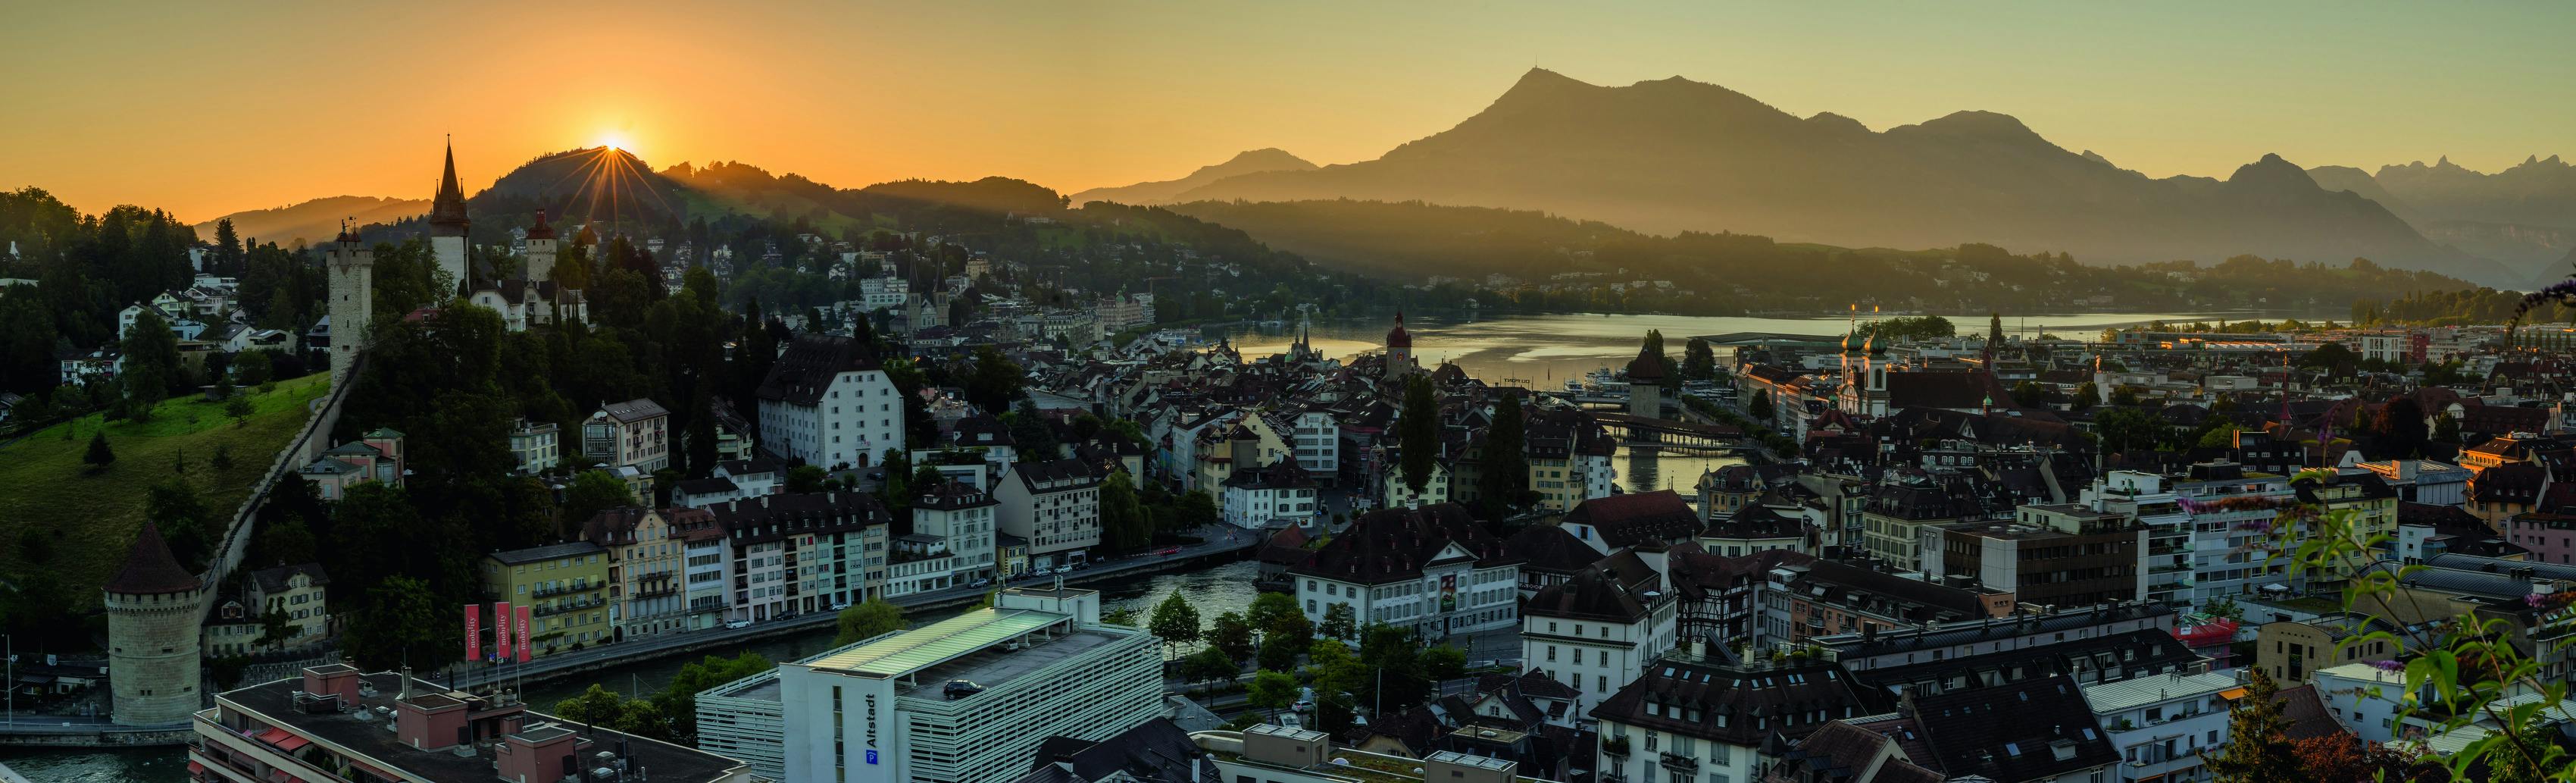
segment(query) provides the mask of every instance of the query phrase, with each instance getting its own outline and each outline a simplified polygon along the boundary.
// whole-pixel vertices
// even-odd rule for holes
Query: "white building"
[[[825,467],[865,467],[876,464],[887,449],[901,449],[904,445],[905,411],[900,395],[867,346],[848,336],[800,335],[779,358],[758,392],[763,447],[781,457]]]
[[[1298,465],[1308,474],[1321,480],[1327,480],[1337,475],[1340,467],[1340,425],[1330,414],[1322,410],[1305,410],[1282,418],[1281,426],[1273,425],[1287,438]]]
[[[1098,593],[1086,590],[1010,590],[997,597],[997,605],[917,629],[891,633],[777,668],[775,685],[718,689],[719,699],[699,702],[701,725],[717,725],[727,744],[748,759],[763,758],[769,738],[758,729],[770,699],[776,699],[781,779],[792,781],[993,783],[1018,779],[1031,768],[1040,745],[1052,737],[1103,740],[1160,714],[1162,685],[1158,644],[1142,630],[1098,624]]]
[[[948,588],[990,579],[996,567],[996,508],[1000,505],[989,494],[971,485],[953,482],[919,490],[912,501],[912,533],[895,539],[884,595],[894,597]]]
[[[860,280],[861,306],[870,313],[902,306],[910,292],[909,281],[900,277],[865,277]]]
[[[1296,462],[1282,461],[1266,466],[1237,469],[1222,483],[1220,495],[1221,518],[1229,524],[1250,529],[1260,529],[1299,523],[1317,515],[1319,508],[1316,483]],[[1251,450],[1238,445],[1237,452]],[[1250,441],[1232,441],[1236,444],[1254,443]]]
[[[1365,514],[1302,563],[1287,570],[1300,605],[1309,619],[1321,624],[1335,605],[1349,606],[1356,627],[1380,622],[1412,629],[1424,640],[1436,642],[1448,636],[1518,628],[1519,559],[1509,556],[1503,541],[1455,503],[1424,507],[1386,509]]]
[[[2218,752],[2226,741],[2229,721],[2229,699],[2222,694],[2242,687],[2233,672],[2174,673],[2083,686],[2084,695],[2113,746],[2122,752],[2123,762],[2115,766],[2121,781],[2204,781],[2211,777],[2198,754]]]
[[[1521,606],[1520,635],[1524,666],[1544,673],[1550,679],[1567,684],[1577,692],[1577,708],[1586,709],[1599,704],[1635,679],[1646,666],[1673,649],[1677,641],[1677,604],[1658,572],[1632,554],[1624,554],[1578,571],[1566,582],[1543,588]]]
[[[1009,474],[998,481],[992,497],[1000,503],[996,518],[1001,532],[1027,540],[1029,563],[1032,568],[1053,568],[1086,562],[1089,548],[1099,545],[1102,535],[1097,491],[1102,478],[1089,464],[1073,459],[1013,463]]]

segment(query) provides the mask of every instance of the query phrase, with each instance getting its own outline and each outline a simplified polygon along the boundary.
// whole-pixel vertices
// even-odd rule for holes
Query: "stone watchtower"
[[[367,346],[372,322],[372,249],[361,242],[355,232],[345,227],[327,250],[326,273],[328,277],[327,314],[331,322],[330,369],[335,382],[344,378],[359,352]]]
[[[1385,358],[1384,377],[1396,378],[1419,369],[1412,355],[1412,343],[1409,333],[1405,328],[1403,314],[1399,311],[1395,317],[1394,325],[1385,337]]]
[[[1662,356],[1642,347],[1639,356],[1628,365],[1628,411],[1631,415],[1653,419],[1662,419],[1662,384],[1666,377],[1662,364]]]
[[[539,209],[535,215],[535,225],[526,231],[526,260],[525,279],[531,282],[543,282],[551,280],[551,273],[556,261],[557,247],[556,233],[547,222],[546,213]]]
[[[461,290],[471,290],[472,281],[468,267],[467,246],[470,220],[457,176],[451,144],[446,153],[445,167],[440,188],[434,198],[428,218],[431,249],[438,270],[447,274],[450,284]],[[440,291],[437,298],[442,300],[458,291]]]
[[[200,708],[200,628],[208,593],[200,577],[181,567],[155,526],[148,521],[138,535],[125,565],[103,588],[108,625],[113,722],[121,725],[144,726],[184,723]]]

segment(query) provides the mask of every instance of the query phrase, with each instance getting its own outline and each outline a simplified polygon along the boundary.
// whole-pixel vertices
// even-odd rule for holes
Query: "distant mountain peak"
[[[1300,170],[1316,168],[1316,165],[1279,148],[1268,147],[1240,152],[1223,163],[1201,169],[1231,169],[1274,170],[1289,169]]]
[[[2240,167],[2226,180],[2232,185],[2254,185],[2315,190],[2319,189],[2313,177],[2304,169],[2274,153],[2267,153],[2256,161]]]

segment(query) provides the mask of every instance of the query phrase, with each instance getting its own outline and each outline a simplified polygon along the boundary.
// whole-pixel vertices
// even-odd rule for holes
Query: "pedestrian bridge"
[[[1595,412],[1592,417],[1613,435],[1632,442],[1647,442],[1671,446],[1693,446],[1717,448],[1739,448],[1745,435],[1741,430],[1730,426],[1693,423],[1618,413]]]

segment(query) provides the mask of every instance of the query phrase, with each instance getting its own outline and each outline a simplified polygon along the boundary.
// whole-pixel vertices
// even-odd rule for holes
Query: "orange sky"
[[[530,157],[619,136],[654,166],[729,158],[850,188],[891,178],[1017,176],[1064,190],[1175,177],[1244,149],[1275,145],[1322,164],[1366,159],[1475,113],[1534,63],[1597,84],[1678,76],[1729,86],[1799,115],[1830,110],[1881,129],[1968,108],[2012,113],[2058,144],[2154,174],[2221,175],[2270,151],[2302,164],[2377,165],[2443,156],[2484,171],[2574,149],[2576,58],[2554,36],[2576,23],[2571,5],[2507,3],[2356,10],[2341,4],[2161,5],[2150,8],[1911,4],[1810,9],[1800,5],[1307,3],[1259,5],[1100,3],[621,5],[609,10],[454,2],[63,5],[12,7],[0,69],[0,187],[42,186],[87,212],[124,202],[169,208],[188,220],[336,194],[427,197],[434,187],[441,134],[452,133],[470,190]]]

